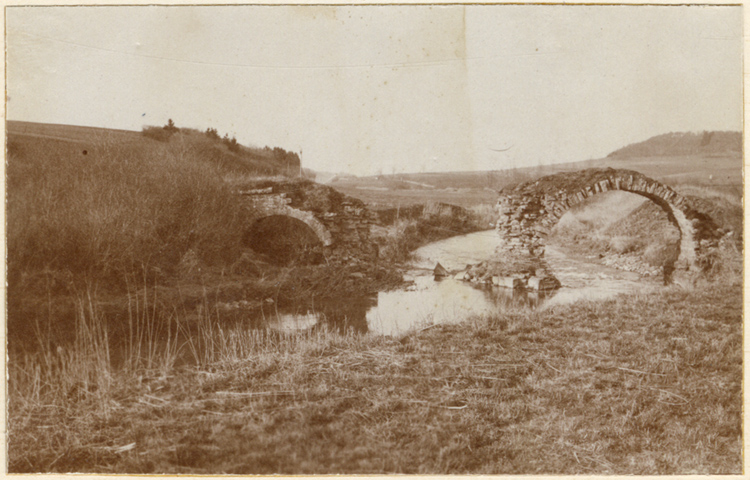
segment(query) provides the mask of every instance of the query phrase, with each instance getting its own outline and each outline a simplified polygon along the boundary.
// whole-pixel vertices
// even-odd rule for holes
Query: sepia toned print
[[[742,474],[743,269],[742,8],[738,6],[572,5],[352,5],[6,6],[7,473],[318,475],[322,474],[647,475]]]

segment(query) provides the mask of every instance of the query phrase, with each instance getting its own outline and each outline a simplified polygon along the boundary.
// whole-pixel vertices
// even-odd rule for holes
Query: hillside
[[[197,153],[196,157],[218,166],[224,170],[244,174],[267,175],[297,175],[300,169],[299,158],[278,147],[261,149],[246,147],[238,144],[232,149],[220,137],[212,138],[198,130],[178,127],[173,135],[165,135],[161,140],[147,136],[144,132],[80,126],[13,121],[7,121],[6,126],[8,154],[18,158],[24,158],[23,151],[44,142],[51,156],[56,151],[58,157],[85,154],[106,145],[149,150],[157,149],[164,145],[185,146]],[[160,127],[147,127],[151,130],[163,131]]]
[[[628,145],[609,154],[607,158],[616,157],[672,156],[692,155],[715,156],[729,156],[741,154],[742,148],[742,132],[720,131],[705,131],[700,133],[686,132],[676,132],[655,136],[645,141]]]

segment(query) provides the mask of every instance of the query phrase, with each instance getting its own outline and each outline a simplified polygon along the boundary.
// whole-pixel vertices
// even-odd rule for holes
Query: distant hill
[[[60,153],[87,152],[99,146],[108,145],[132,148],[139,148],[143,151],[156,152],[161,145],[186,145],[203,160],[221,166],[224,170],[243,174],[258,175],[282,175],[297,176],[300,172],[300,161],[297,155],[277,147],[254,148],[237,144],[229,146],[227,141],[219,137],[212,138],[198,130],[187,128],[176,128],[174,135],[167,135],[162,138],[154,138],[142,132],[81,126],[15,121],[8,120],[6,124],[7,144],[8,152],[11,156],[23,158],[23,152],[42,142],[52,151]],[[150,130],[162,131],[161,127],[149,127]]]
[[[607,158],[618,157],[678,156],[688,155],[721,156],[742,153],[742,136],[741,132],[721,131],[705,131],[701,133],[684,132],[663,134],[651,138],[645,141],[628,145],[609,154]]]
[[[528,166],[513,169],[489,171],[467,171],[397,174],[361,177],[337,178],[332,185],[347,194],[374,202],[388,198],[400,204],[419,202],[428,196],[447,198],[446,190],[455,191],[456,199],[450,198],[455,202],[461,202],[469,189],[474,192],[489,191],[480,198],[490,198],[492,193],[507,186],[532,180],[542,176],[591,168],[610,168],[634,170],[672,186],[689,184],[721,189],[733,192],[742,190],[742,134],[738,132],[715,131],[698,133],[670,133],[653,137],[643,142],[631,144],[613,152],[606,157],[567,163],[547,163],[540,165],[530,161]]]

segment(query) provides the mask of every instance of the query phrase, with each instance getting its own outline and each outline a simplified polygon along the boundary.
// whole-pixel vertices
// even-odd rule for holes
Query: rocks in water
[[[561,287],[560,283],[545,267],[537,265],[525,265],[521,272],[514,273],[505,262],[483,262],[479,264],[467,266],[467,271],[457,273],[453,278],[457,280],[488,284],[505,288],[516,289],[528,289],[538,291],[554,290]]]
[[[435,268],[434,269],[433,273],[436,278],[442,278],[450,275],[448,271],[438,262]]]
[[[554,277],[550,276],[540,277],[533,276],[528,279],[527,283],[527,287],[534,290],[553,290],[558,288],[561,286],[559,281]]]
[[[518,277],[498,276],[493,276],[491,279],[493,285],[499,286],[507,288],[515,289],[524,288],[524,283],[523,278]]]
[[[657,276],[663,273],[661,267],[655,267],[650,265],[637,255],[623,254],[609,254],[603,256],[602,261],[604,265],[626,271],[637,273],[643,276]]]

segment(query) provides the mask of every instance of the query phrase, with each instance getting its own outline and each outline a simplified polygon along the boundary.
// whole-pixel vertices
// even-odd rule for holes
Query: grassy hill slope
[[[603,263],[619,268],[653,274],[658,273],[658,269],[675,260],[679,252],[680,233],[676,226],[670,223],[666,214],[659,206],[637,195],[624,192],[609,192],[598,195],[574,207],[562,217],[553,230],[549,240],[570,254],[602,259]],[[722,268],[734,269],[731,273],[741,275],[741,262],[743,211],[741,197],[699,186],[683,185],[676,189],[703,212],[709,215],[724,232],[732,232],[720,248],[713,251],[712,255],[723,255]],[[705,262],[716,263],[717,258],[705,258]]]
[[[713,157],[718,156],[732,156],[742,154],[742,136],[741,132],[721,131],[706,131],[701,133],[687,132],[674,132],[656,136],[644,141],[628,145],[609,154],[608,157],[634,157],[657,156],[700,155]]]
[[[239,201],[234,191],[237,185],[264,175],[278,175],[289,170],[277,162],[241,150],[237,152],[199,132],[179,131],[165,141],[157,141],[136,132],[61,125],[8,122],[6,174],[8,271],[8,329],[14,342],[30,335],[36,318],[55,318],[49,329],[68,329],[74,315],[74,299],[90,289],[103,297],[130,292],[142,285],[154,282],[164,283],[178,277],[184,269],[195,263],[218,271],[231,270],[246,250],[245,234],[253,212]]]
[[[172,144],[176,149],[189,150],[200,160],[218,165],[224,170],[242,174],[265,175],[290,174],[295,175],[299,172],[299,163],[292,163],[274,157],[272,150],[247,147],[238,144],[235,152],[219,139],[211,139],[202,132],[192,129],[178,129],[174,135],[165,137],[165,141],[160,141],[145,135],[141,132],[80,126],[8,121],[7,126],[8,146],[9,154],[16,157],[23,156],[22,148],[44,142],[49,153],[58,152],[68,155],[80,155],[102,145],[115,145],[119,148],[123,147],[139,149],[158,149],[161,144]]]

